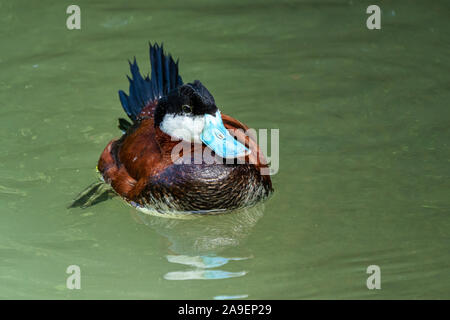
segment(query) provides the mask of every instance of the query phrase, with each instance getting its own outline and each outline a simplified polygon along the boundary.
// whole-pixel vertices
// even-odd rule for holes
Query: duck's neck
[[[173,138],[174,141],[181,140],[188,142],[201,143],[200,137],[204,127],[205,121],[203,116],[181,115],[176,115],[166,114],[158,127],[168,135]]]

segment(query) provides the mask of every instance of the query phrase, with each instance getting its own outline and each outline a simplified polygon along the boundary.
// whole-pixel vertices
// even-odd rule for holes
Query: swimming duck
[[[119,128],[124,132],[121,137],[108,143],[101,155],[97,167],[105,183],[109,184],[116,193],[129,203],[142,211],[151,210],[162,213],[169,212],[194,212],[198,213],[226,211],[251,206],[268,197],[273,191],[270,176],[262,173],[262,169],[268,167],[259,147],[251,136],[245,133],[248,129],[246,125],[219,110],[212,95],[199,80],[184,84],[179,74],[178,65],[171,56],[164,53],[163,46],[150,44],[151,77],[142,77],[135,59],[130,63],[129,94],[119,91],[119,97],[124,110],[131,121],[119,118]]]

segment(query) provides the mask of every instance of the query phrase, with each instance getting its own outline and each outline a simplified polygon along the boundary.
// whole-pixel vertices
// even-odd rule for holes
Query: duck
[[[209,90],[198,80],[188,83],[184,83],[179,73],[179,61],[175,61],[171,55],[165,53],[163,45],[149,43],[151,74],[144,77],[140,71],[135,58],[133,62],[129,61],[131,76],[127,76],[129,83],[129,93],[119,90],[119,100],[129,120],[120,117],[118,126],[122,133],[121,137],[110,141],[104,149],[98,161],[97,168],[103,183],[109,185],[113,191],[129,204],[143,212],[174,213],[214,213],[234,210],[253,206],[269,197],[273,192],[270,174],[266,173],[269,166],[254,137],[247,133],[249,127],[233,117],[222,113]]]

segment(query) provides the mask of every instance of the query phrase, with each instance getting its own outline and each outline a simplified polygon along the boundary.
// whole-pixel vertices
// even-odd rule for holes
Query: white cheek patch
[[[198,116],[176,115],[166,114],[160,126],[160,129],[167,134],[176,139],[181,139],[185,141],[190,142],[201,143],[200,136],[203,130],[205,123],[204,116]]]

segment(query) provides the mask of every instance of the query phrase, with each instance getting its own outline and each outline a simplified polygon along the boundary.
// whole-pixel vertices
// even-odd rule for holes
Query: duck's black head
[[[208,90],[199,80],[196,80],[192,83],[185,84],[169,92],[168,95],[159,100],[155,112],[155,126],[161,127],[165,119],[174,118],[178,118],[179,123],[190,120],[194,121],[195,118],[202,119],[205,114],[215,115],[218,109],[212,95]]]
[[[218,155],[223,158],[235,158],[249,153],[250,151],[243,145],[233,138],[224,126],[220,112],[216,105],[213,97],[209,91],[198,80],[191,83],[183,85],[169,92],[169,94],[159,100],[155,112],[155,126],[159,128],[174,139],[197,143],[204,143]]]

